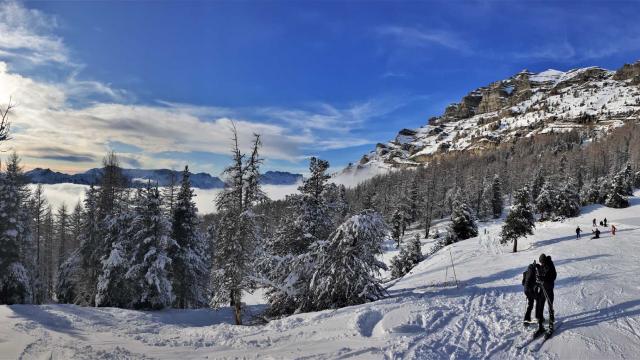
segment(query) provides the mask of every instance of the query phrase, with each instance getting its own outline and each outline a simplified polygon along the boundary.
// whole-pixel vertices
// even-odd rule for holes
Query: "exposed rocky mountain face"
[[[368,168],[386,169],[396,167],[410,167],[426,163],[433,157],[450,151],[482,151],[521,138],[545,133],[569,131],[581,128],[589,138],[598,137],[627,121],[640,121],[640,61],[633,64],[626,64],[616,72],[596,67],[581,68],[568,71],[547,70],[540,73],[532,73],[525,70],[507,79],[495,82],[472,91],[459,102],[448,106],[443,115],[429,119],[428,124],[417,129],[402,129],[392,141],[377,144],[375,150],[363,156],[358,164],[349,166],[345,171],[353,171]]]
[[[91,169],[83,173],[75,174],[65,174],[48,169],[37,168],[24,173],[30,183],[52,184],[65,183],[83,184],[85,185],[96,184],[103,170],[99,168]],[[154,184],[156,183],[160,186],[165,186],[170,184],[173,175],[175,181],[179,182],[182,176],[180,171],[165,169],[154,169],[150,170],[142,169],[123,169],[123,173],[129,180],[133,186],[141,186],[150,181]],[[264,185],[287,185],[294,184],[302,179],[302,175],[278,171],[268,171],[263,174],[261,180]],[[206,173],[202,172],[200,173],[192,173],[190,179],[193,187],[203,189],[214,189],[224,187],[224,182],[219,178]]]

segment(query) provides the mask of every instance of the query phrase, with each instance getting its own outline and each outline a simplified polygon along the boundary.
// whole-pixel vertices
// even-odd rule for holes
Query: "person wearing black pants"
[[[524,325],[527,326],[531,323],[531,313],[534,307],[534,302],[538,299],[537,294],[536,273],[537,264],[534,259],[534,262],[528,266],[527,270],[523,273],[523,277],[522,284],[524,288],[524,293],[527,299],[527,306],[526,311],[524,317]]]
[[[543,315],[545,303],[548,303],[549,309],[549,325],[548,332],[552,333],[554,329],[554,311],[553,307],[554,297],[554,285],[557,275],[553,262],[550,256],[546,256],[545,254],[541,254],[539,258],[539,264],[537,267],[537,271],[536,282],[539,288],[538,297],[536,303],[536,319],[538,320],[539,326],[537,333],[543,333],[545,330],[543,324]]]

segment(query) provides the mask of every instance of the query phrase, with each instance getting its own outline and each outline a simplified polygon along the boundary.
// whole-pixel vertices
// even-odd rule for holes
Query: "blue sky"
[[[307,157],[313,155],[328,159],[335,168],[342,167],[373,148],[374,144],[392,139],[399,129],[417,127],[475,88],[512,75],[525,68],[535,72],[551,68],[562,70],[593,65],[614,69],[640,58],[640,25],[634,15],[639,13],[640,3],[581,2],[450,1],[444,2],[287,1],[181,2],[26,2],[0,2],[0,105],[10,96],[17,105],[14,116],[14,139],[10,146],[23,156],[27,167],[44,166],[66,171],[77,171],[98,165],[102,153],[112,148],[120,154],[125,166],[181,168],[187,162],[193,170],[218,173],[228,160],[229,130],[231,119],[239,126],[242,146],[247,146],[253,132],[263,133],[265,168],[304,172]]]

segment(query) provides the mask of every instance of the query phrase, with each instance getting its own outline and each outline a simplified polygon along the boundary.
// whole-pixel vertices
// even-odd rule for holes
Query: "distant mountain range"
[[[69,174],[53,171],[49,169],[36,168],[25,173],[30,183],[51,184],[68,183],[89,185],[97,183],[104,169],[98,168],[91,169],[83,173],[73,174]],[[122,169],[124,175],[131,183],[133,187],[145,184],[149,181],[160,186],[167,186],[171,181],[173,175],[178,183],[182,175],[180,171],[165,169]],[[268,171],[262,174],[261,183],[264,185],[289,185],[294,184],[302,179],[302,175],[278,171]],[[193,187],[203,189],[209,189],[224,188],[224,182],[218,177],[202,172],[200,173],[192,173],[190,179]]]

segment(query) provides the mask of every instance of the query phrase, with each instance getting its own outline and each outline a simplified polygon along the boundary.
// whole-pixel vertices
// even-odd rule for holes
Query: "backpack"
[[[534,264],[530,264],[527,269],[523,274],[522,285],[524,286],[525,290],[525,291],[530,290],[532,290],[535,286],[536,282],[535,275],[536,270]]]

